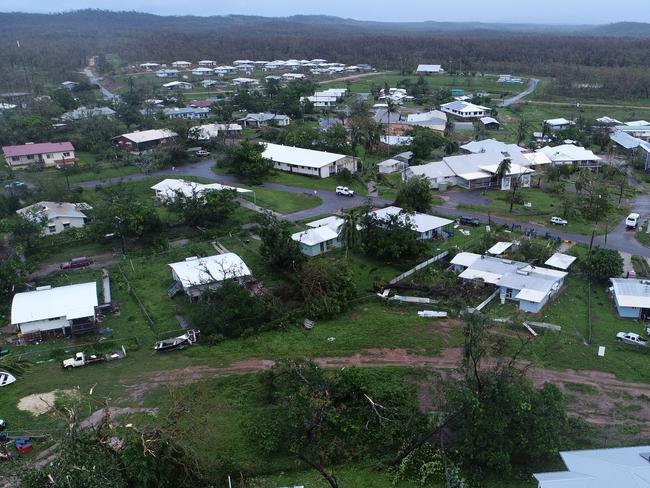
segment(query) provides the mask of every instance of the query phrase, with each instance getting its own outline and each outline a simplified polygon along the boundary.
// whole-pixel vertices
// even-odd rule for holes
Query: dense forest
[[[196,60],[206,58],[226,63],[238,58],[266,59],[309,58],[321,57],[347,63],[368,63],[379,69],[399,69],[409,71],[420,62],[438,62],[455,71],[472,72],[508,72],[557,77],[557,87],[570,91],[577,86],[588,84],[594,95],[614,97],[647,97],[650,84],[650,26],[643,24],[614,24],[596,29],[589,26],[541,26],[423,22],[414,24],[365,22],[321,16],[299,16],[287,18],[271,18],[236,16],[208,17],[165,17],[141,13],[86,10],[56,15],[0,13],[0,90],[31,89],[38,92],[43,80],[62,81],[84,65],[89,56],[99,54],[116,54],[123,63],[150,61],[168,62],[177,59]],[[28,78],[36,81],[34,87],[24,86]]]

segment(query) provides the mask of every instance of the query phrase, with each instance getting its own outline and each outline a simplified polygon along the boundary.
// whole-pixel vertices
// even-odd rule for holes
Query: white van
[[[640,215],[637,213],[632,213],[627,216],[625,223],[627,229],[635,229],[638,227]]]

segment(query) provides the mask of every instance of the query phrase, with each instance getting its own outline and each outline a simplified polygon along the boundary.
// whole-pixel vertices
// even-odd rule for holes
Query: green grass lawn
[[[524,201],[532,203],[532,208],[527,208],[520,204],[514,204],[512,213],[510,213],[509,192],[491,191],[485,195],[492,201],[488,207],[461,204],[458,208],[483,213],[490,211],[492,215],[504,217],[519,221],[523,223],[533,222],[550,227],[549,221],[552,216],[562,216],[562,209],[558,197],[551,193],[539,189],[531,188],[520,190]],[[570,222],[560,229],[564,231],[588,235],[596,228],[598,234],[605,234],[606,227],[605,223],[595,224],[584,220],[581,216],[577,215],[566,219]],[[613,210],[608,217],[607,228],[611,230],[629,213],[629,209],[626,205],[614,206]]]
[[[312,194],[302,193],[293,193],[270,189],[259,186],[249,186],[239,185],[255,191],[255,197],[246,195],[245,198],[252,201],[255,200],[256,204],[262,207],[270,209],[283,214],[289,214],[318,206],[323,202],[320,198]]]

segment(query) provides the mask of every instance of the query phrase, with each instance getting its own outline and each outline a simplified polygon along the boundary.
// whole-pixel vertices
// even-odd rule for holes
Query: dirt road
[[[626,382],[609,373],[587,370],[558,370],[533,366],[526,362],[520,362],[519,366],[526,367],[527,375],[537,387],[549,382],[556,385],[566,394],[569,412],[593,424],[602,426],[645,425],[650,415],[650,384]],[[456,374],[462,355],[462,348],[448,348],[443,350],[440,356],[428,356],[414,355],[403,349],[369,349],[352,356],[315,358],[314,361],[322,367],[333,368],[354,366],[363,367],[404,367],[423,368],[449,376]],[[146,374],[135,383],[124,383],[128,394],[120,400],[131,402],[142,400],[146,394],[164,385],[187,385],[206,379],[242,374],[249,374],[271,368],[275,363],[271,359],[251,358],[234,362],[230,366],[220,367],[198,366]],[[640,434],[650,434],[650,427],[643,427]]]

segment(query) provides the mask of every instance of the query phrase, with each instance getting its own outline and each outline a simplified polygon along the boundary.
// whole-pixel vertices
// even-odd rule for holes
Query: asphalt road
[[[499,104],[499,107],[507,107],[517,103],[521,100],[535,91],[539,83],[539,79],[530,79],[529,84],[526,90],[513,97],[506,99]]]
[[[168,169],[146,174],[140,174],[83,182],[78,185],[87,188],[92,188],[99,184],[112,184],[122,181],[135,181],[152,177],[172,177],[195,176],[234,186],[241,183],[237,177],[229,175],[219,175],[213,172],[214,160],[206,160],[194,164],[178,167],[174,171]],[[317,190],[316,195],[323,201],[319,206],[283,216],[288,220],[295,221],[332,213],[362,205],[369,201],[375,206],[384,206],[391,203],[390,200],[374,197],[370,198],[356,196],[352,198],[339,196],[333,191]],[[487,214],[467,211],[456,208],[461,204],[477,206],[487,205],[489,201],[479,192],[453,191],[446,194],[447,202],[431,208],[434,213],[444,217],[455,218],[461,215],[475,218],[487,224],[488,220]],[[636,240],[632,231],[625,231],[624,219],[605,236],[596,236],[594,240],[595,245],[650,258],[650,248],[645,247]],[[491,217],[489,221],[499,224],[521,224],[523,230],[532,229],[541,237],[548,232],[553,236],[579,243],[589,244],[592,236],[565,232],[561,226],[548,226],[532,223],[523,224],[517,220],[501,217]],[[642,222],[650,215],[650,195],[640,193],[628,203],[632,211],[640,213]],[[315,194],[313,189],[304,188],[273,183],[264,183],[262,187],[293,193]],[[638,183],[631,179],[633,186]]]

